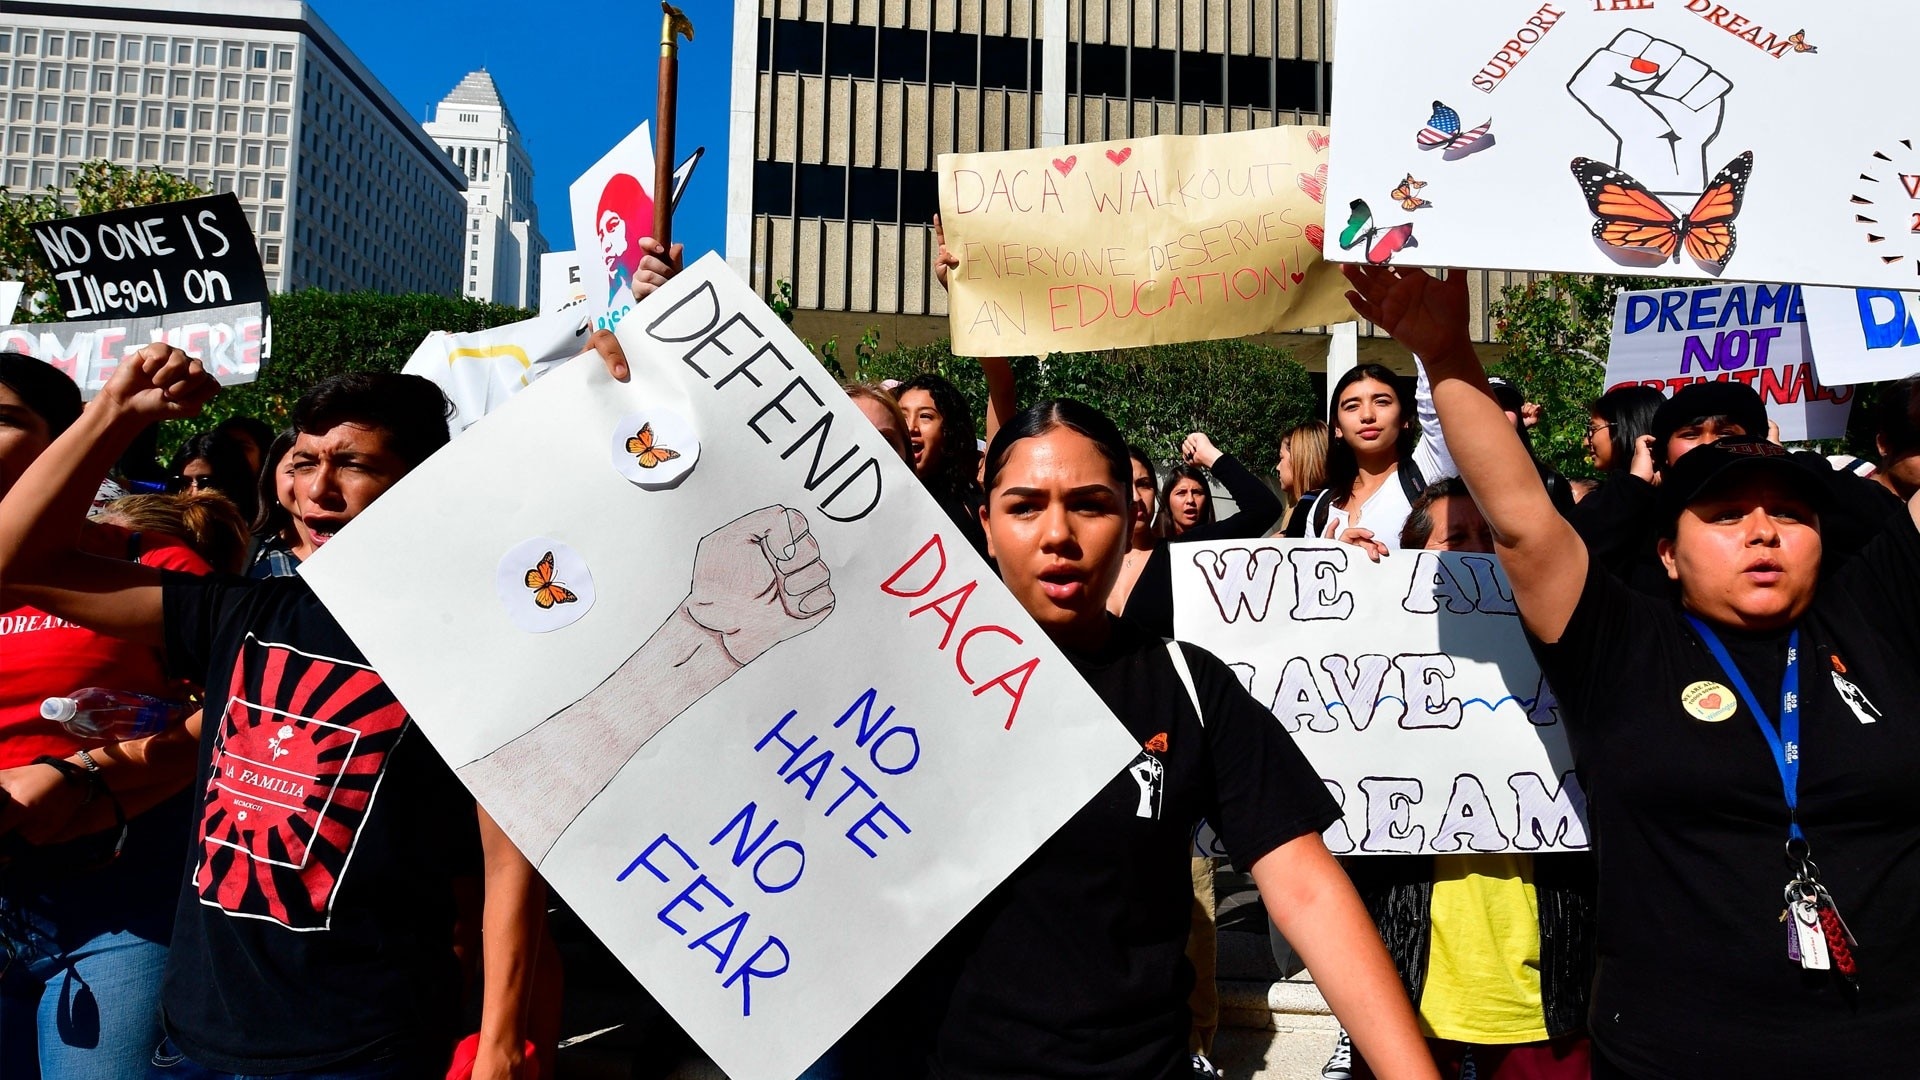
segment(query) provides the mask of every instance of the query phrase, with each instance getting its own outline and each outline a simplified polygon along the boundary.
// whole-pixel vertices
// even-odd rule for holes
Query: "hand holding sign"
[[[122,363],[100,394],[112,401],[117,410],[144,423],[195,416],[218,393],[219,385],[198,360],[162,342],[145,346]]]
[[[1677,45],[1628,29],[1596,53],[1572,77],[1567,90],[1618,139],[1619,147],[1614,164],[1655,192],[1694,194],[1707,188],[1706,148],[1719,133],[1731,82]]]
[[[684,608],[696,623],[719,636],[724,651],[737,664],[745,666],[768,649],[817,625],[835,604],[829,576],[805,517],[798,511],[775,505],[750,513],[702,539],[695,557],[693,588]]]

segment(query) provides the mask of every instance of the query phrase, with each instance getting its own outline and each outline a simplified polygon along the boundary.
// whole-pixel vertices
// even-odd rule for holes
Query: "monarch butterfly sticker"
[[[1701,268],[1717,276],[1724,271],[1738,244],[1735,224],[1753,168],[1754,154],[1748,150],[1735,158],[1718,173],[1687,214],[1680,216],[1632,176],[1603,162],[1581,157],[1573,159],[1572,169],[1596,221],[1591,234],[1610,258],[1622,264],[1649,268],[1670,261],[1678,263],[1682,248]]]
[[[1412,211],[1433,206],[1430,201],[1419,196],[1418,192],[1427,186],[1427,182],[1418,180],[1409,173],[1403,179],[1399,185],[1393,189],[1389,197],[1398,202],[1404,211]]]
[[[663,408],[654,408],[622,418],[613,430],[610,449],[613,466],[629,481],[643,488],[657,490],[675,487],[692,471],[699,454],[699,441],[693,425],[679,413]]]
[[[548,537],[534,537],[514,546],[499,561],[494,588],[510,620],[517,628],[530,633],[544,633],[568,627],[585,615],[594,602],[593,578],[583,558],[568,545]]]

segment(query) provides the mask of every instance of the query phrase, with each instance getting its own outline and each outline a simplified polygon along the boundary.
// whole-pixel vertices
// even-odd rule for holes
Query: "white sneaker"
[[[1339,1033],[1333,1052],[1320,1073],[1322,1080],[1352,1080],[1353,1046],[1348,1034],[1343,1028]]]
[[[1191,1057],[1192,1074],[1195,1080],[1221,1080],[1221,1074],[1205,1055],[1195,1052]]]

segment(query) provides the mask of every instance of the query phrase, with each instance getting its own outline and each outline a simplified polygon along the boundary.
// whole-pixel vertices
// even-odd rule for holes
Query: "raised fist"
[[[1187,463],[1210,469],[1222,454],[1207,434],[1200,432],[1192,432],[1184,439],[1181,448],[1183,460]]]
[[[219,391],[219,385],[198,360],[163,343],[152,343],[127,356],[114,372],[100,392],[123,411],[148,422],[194,416]]]
[[[1698,194],[1708,186],[1707,148],[1720,130],[1731,83],[1705,63],[1674,44],[1635,30],[1625,30],[1577,71],[1568,84],[1569,91],[1619,142],[1614,164],[1653,191],[1664,194]]]
[[[696,623],[717,635],[729,658],[743,667],[770,648],[817,626],[835,605],[827,568],[805,517],[796,510],[775,506],[754,511],[702,538],[695,553],[692,588],[684,609]]]

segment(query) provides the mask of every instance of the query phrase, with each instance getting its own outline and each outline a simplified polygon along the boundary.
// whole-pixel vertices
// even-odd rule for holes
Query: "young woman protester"
[[[1416,444],[1411,437],[1412,424],[1392,372],[1377,364],[1364,364],[1349,370],[1336,382],[1330,405],[1326,485],[1303,499],[1290,520],[1287,536],[1332,538],[1352,541],[1382,552],[1395,546],[1411,504],[1427,484],[1456,473],[1433,408],[1427,372],[1421,367],[1417,376],[1415,406],[1420,438]]]
[[[91,687],[134,692],[184,703],[190,689],[165,677],[156,649],[81,628],[31,606],[17,606],[0,614],[0,872],[0,1077],[95,1077],[111,1080],[142,1078],[160,1033],[159,997],[189,825],[189,800],[181,796],[194,775],[195,745],[178,722],[161,733],[132,740],[79,735],[42,716],[42,702]],[[83,411],[78,387],[52,366],[19,354],[0,354],[0,496]],[[208,573],[208,564],[171,536],[88,522],[77,542],[93,555],[197,574]]]
[[[1290,529],[1297,511],[1301,509],[1303,499],[1308,493],[1318,491],[1326,485],[1329,438],[1326,422],[1311,420],[1293,426],[1282,435],[1275,471],[1288,505],[1282,531],[1294,536]]]
[[[1141,559],[1129,551],[1129,561],[1138,560],[1140,568],[1116,606],[1117,612],[1147,631],[1165,637],[1173,634],[1172,556],[1169,544],[1231,539],[1250,539],[1264,536],[1280,518],[1283,506],[1272,490],[1235,457],[1221,451],[1205,433],[1193,432],[1182,441],[1182,465],[1176,467],[1164,490],[1169,493],[1160,510],[1163,519],[1181,518],[1171,499],[1183,485],[1197,484],[1202,502],[1199,514],[1192,513],[1193,501],[1182,504],[1190,508],[1187,517],[1162,526],[1165,534]],[[1221,481],[1237,504],[1236,514],[1214,521],[1211,497],[1206,496],[1205,476],[1209,472]]]
[[[1160,519],[1167,539],[1180,539],[1190,530],[1215,523],[1215,513],[1206,470],[1198,465],[1184,461],[1170,469],[1160,494]]]
[[[1595,560],[1570,524],[1552,512],[1523,449],[1492,401],[1468,336],[1465,275],[1439,280],[1414,269],[1348,267],[1356,310],[1427,359],[1461,470],[1492,531],[1525,628],[1560,703],[1588,804],[1598,866],[1598,961],[1590,1020],[1596,1078],[1907,1076],[1920,1052],[1920,818],[1910,791],[1920,760],[1920,730],[1882,709],[1920,699],[1920,499],[1834,573],[1821,567],[1832,485],[1811,465],[1752,435],[1692,448],[1669,463],[1659,488],[1660,560],[1675,594],[1657,598],[1627,587]]]
[[[924,1065],[892,1060],[888,1077],[927,1075],[952,1080],[1007,1076],[1096,1077],[1106,1080],[1186,1080],[1191,1076],[1186,1001],[1191,975],[1184,960],[1192,891],[1183,869],[1193,827],[1205,813],[1240,865],[1249,868],[1266,905],[1320,977],[1318,985],[1384,1077],[1436,1077],[1388,958],[1361,904],[1318,835],[1340,813],[1297,748],[1218,660],[1197,648],[1172,644],[1108,612],[1106,602],[1128,543],[1130,469],[1127,448],[1110,420],[1086,405],[1057,399],[1030,407],[999,431],[989,450],[984,528],[1005,584],[1143,746],[1141,757],[1164,781],[1145,815],[1134,766],[1122,772],[964,921],[909,979],[896,1000],[916,1004]]]
[[[295,477],[289,455],[296,440],[296,433],[289,429],[274,438],[266,451],[256,490],[259,509],[251,524],[253,543],[248,555],[246,575],[255,579],[292,576],[302,561],[311,556],[316,547],[311,532],[295,514],[296,503],[294,489]]]
[[[972,411],[961,392],[950,382],[937,374],[923,373],[908,379],[895,389],[895,396],[906,416],[908,442],[912,467],[924,486],[977,550],[985,550],[977,515],[983,498],[976,478],[977,452]]]
[[[238,440],[216,432],[207,432],[189,438],[175,455],[170,467],[169,492],[214,492],[230,500],[239,510],[244,520],[252,520],[257,513],[256,492],[259,472],[250,466]]]

